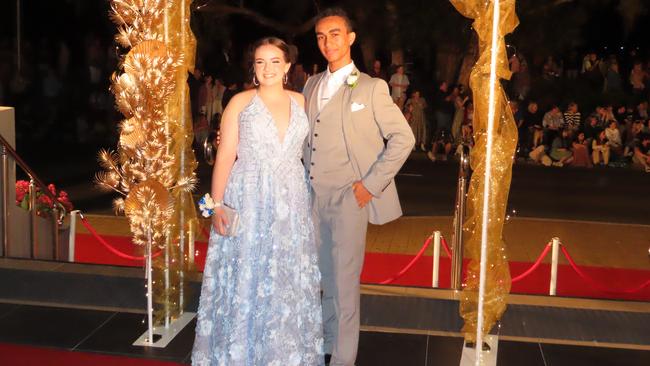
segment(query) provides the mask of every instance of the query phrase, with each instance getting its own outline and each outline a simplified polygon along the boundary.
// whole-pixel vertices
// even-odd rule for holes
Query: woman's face
[[[281,49],[273,45],[262,45],[255,50],[254,59],[254,69],[255,75],[260,84],[265,86],[274,85],[278,83],[283,83],[284,76],[292,65],[285,60],[284,54]]]
[[[585,136],[584,133],[579,133],[578,136],[578,141],[583,142],[585,140]]]

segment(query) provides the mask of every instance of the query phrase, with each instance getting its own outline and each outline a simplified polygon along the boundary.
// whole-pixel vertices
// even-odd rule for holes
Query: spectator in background
[[[544,115],[542,124],[544,128],[544,138],[543,145],[550,145],[555,139],[559,135],[560,131],[564,126],[564,121],[562,113],[557,105],[553,105],[551,109]]]
[[[425,143],[426,135],[426,127],[427,125],[424,111],[427,106],[426,100],[422,98],[419,90],[414,90],[411,94],[411,98],[406,103],[406,109],[410,112],[411,116],[410,125],[416,140],[414,148],[419,147],[422,151],[426,151]]]
[[[573,154],[571,150],[572,144],[569,129],[562,129],[558,135],[554,139],[551,146],[550,157],[554,160],[557,166],[562,166],[569,163],[573,160]]]
[[[454,112],[452,120],[451,131],[452,137],[455,141],[459,141],[461,136],[461,131],[463,122],[465,118],[465,106],[469,99],[469,97],[465,92],[464,87],[460,85],[456,96],[453,101],[454,108]]]
[[[514,99],[525,100],[528,96],[529,90],[530,92],[531,78],[530,73],[527,61],[521,57],[520,67],[519,72],[513,76],[513,89]]]
[[[542,75],[543,78],[547,80],[553,80],[559,77],[561,73],[560,67],[559,66],[555,61],[553,57],[554,56],[548,56],[547,60],[546,61],[543,66]]]
[[[291,89],[300,93],[301,93],[308,77],[306,72],[304,70],[304,66],[300,63],[296,63],[293,67],[290,74],[291,74],[289,82]]]
[[[598,138],[598,134],[603,130],[598,127],[598,121],[595,115],[590,115],[587,119],[584,128],[584,132],[585,138],[588,142],[588,145],[590,145],[592,141]]]
[[[629,81],[631,85],[633,94],[637,100],[637,101],[644,96],[646,86],[645,85],[645,81],[648,76],[646,72],[643,68],[642,62],[636,61],[633,65],[632,69],[629,76]]]
[[[592,162],[589,156],[589,143],[585,136],[584,132],[579,132],[572,142],[573,160],[571,164],[573,166],[582,167],[586,167],[590,168],[593,167]]]
[[[650,173],[650,134],[641,134],[635,146],[634,150],[634,154],[632,160],[634,167],[644,170],[646,172]]]
[[[598,134],[597,138],[592,141],[592,159],[594,165],[608,165],[610,157],[610,149],[605,131],[601,130]]]
[[[566,66],[566,77],[570,80],[576,80],[580,69],[580,61],[576,50],[572,50],[569,55],[565,64]]]
[[[603,88],[603,93],[618,93],[622,92],[623,86],[622,78],[619,73],[619,66],[617,62],[613,60],[609,66],[605,76],[605,80]]]
[[[564,120],[564,126],[568,129],[570,133],[574,136],[581,127],[581,113],[579,112],[577,103],[571,102],[568,106],[566,111],[563,116]]]
[[[524,131],[525,135],[527,149],[528,148],[531,150],[542,144],[543,134],[543,117],[541,113],[538,109],[538,104],[534,101],[530,101],[528,105],[527,110],[524,116],[524,125],[528,127],[528,131]]]
[[[202,79],[203,74],[199,68],[195,68],[192,73],[188,74],[188,85],[191,103],[191,110],[193,119],[197,119],[199,115],[199,109],[200,111],[199,102],[199,95],[202,84],[203,84]]]
[[[608,141],[607,144],[609,145],[611,153],[617,157],[621,157],[623,154],[623,149],[621,136],[620,132],[618,128],[618,123],[615,121],[610,121],[608,128],[605,129],[605,133]]]
[[[406,97],[406,92],[410,83],[408,76],[404,74],[404,66],[399,64],[396,68],[396,72],[391,77],[389,83],[391,87],[391,95],[393,100],[398,106],[401,110],[403,109]]]
[[[634,117],[636,119],[641,119],[646,120],[650,119],[650,116],[648,112],[648,102],[646,101],[642,101],[637,105]]]
[[[313,76],[318,74],[319,72],[319,66],[318,64],[314,64],[312,65],[311,74],[308,76]]]
[[[388,82],[387,72],[383,69],[380,61],[376,59],[373,63],[372,69],[370,70],[368,74],[372,77],[379,78],[387,82]]]

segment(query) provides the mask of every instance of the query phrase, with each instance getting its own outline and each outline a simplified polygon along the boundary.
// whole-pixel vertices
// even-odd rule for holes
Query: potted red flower
[[[48,217],[54,207],[54,203],[51,198],[37,187],[36,188],[36,207],[35,207],[37,214],[42,217]],[[30,199],[29,188],[30,182],[23,180],[18,180],[16,183],[16,204],[24,209],[29,209],[29,201]],[[48,184],[48,190],[65,209],[68,213],[74,208],[68,197],[67,193],[62,190],[58,192],[53,184]]]

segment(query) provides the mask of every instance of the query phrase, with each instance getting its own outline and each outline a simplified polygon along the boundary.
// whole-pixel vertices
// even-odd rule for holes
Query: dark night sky
[[[59,39],[66,39],[74,54],[82,47],[84,39],[90,34],[96,34],[107,43],[111,42],[112,36],[115,32],[115,28],[108,18],[109,0],[22,0],[22,22],[23,37],[30,40],[36,46],[44,40],[53,43]],[[603,53],[608,53],[620,46],[631,47],[640,47],[644,55],[650,42],[647,36],[650,32],[650,14],[646,14],[637,22],[637,26],[627,35],[623,31],[622,20],[616,11],[616,3],[610,6],[596,9],[589,14],[589,18],[583,28],[584,42],[584,50],[593,49]],[[262,36],[269,35],[270,31],[252,24],[248,21],[240,18],[231,18],[230,23],[233,29],[235,49],[243,49],[245,45]],[[15,0],[5,0],[5,6],[0,15],[0,40],[11,45],[15,37]],[[295,39],[305,59],[310,60],[319,58],[312,34],[309,33]]]

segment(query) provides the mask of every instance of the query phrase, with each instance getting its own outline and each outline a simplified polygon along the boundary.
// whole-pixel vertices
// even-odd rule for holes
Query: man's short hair
[[[353,32],[353,24],[351,20],[346,11],[339,7],[333,7],[325,9],[318,13],[316,17],[315,24],[317,24],[323,19],[327,17],[333,17],[331,16],[341,17],[345,21],[348,32]]]

